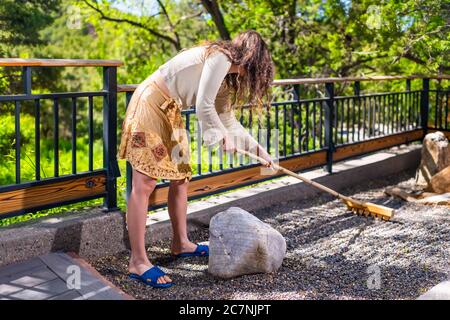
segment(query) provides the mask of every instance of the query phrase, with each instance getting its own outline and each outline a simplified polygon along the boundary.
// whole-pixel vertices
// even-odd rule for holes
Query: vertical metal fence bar
[[[400,93],[396,93],[398,94],[395,94],[396,100],[396,104],[395,102],[396,108],[396,132],[399,132],[400,128],[400,123],[401,119],[400,117],[401,113],[400,104]]]
[[[294,130],[295,126],[294,125],[294,104],[291,104],[290,107],[289,115],[290,117],[290,131],[291,149],[291,154],[294,154],[295,152],[294,135]]]
[[[378,107],[377,96],[374,96],[373,99],[373,116],[372,120],[373,126],[373,136],[376,136],[377,134],[377,129],[379,132],[379,129],[377,125],[378,124],[377,120],[378,116]]]
[[[387,96],[387,107],[386,111],[387,115],[387,122],[386,120],[387,126],[387,134],[393,133],[392,132],[392,127],[391,110],[391,105],[392,107],[391,98],[391,94],[388,93]]]
[[[411,81],[412,80],[408,79],[406,81],[407,103],[407,117],[406,126],[407,130],[410,130],[411,116]]]
[[[355,138],[356,120],[356,99],[354,99],[356,98],[352,99],[352,142],[355,142]]]
[[[366,97],[363,97],[362,100],[362,112],[363,124],[362,122],[363,128],[363,139],[365,139],[366,135],[366,118],[367,114],[366,109],[367,101]]]
[[[93,97],[89,95],[88,100],[88,125],[89,149],[88,153],[89,163],[89,171],[93,171],[93,152],[94,134],[93,113]],[[127,104],[128,106],[128,101]]]
[[[54,176],[57,177],[59,176],[59,102],[57,98],[54,99],[53,108],[53,116],[54,132],[53,130],[54,135],[53,139],[54,143]]]
[[[120,174],[116,156],[117,152],[117,67],[103,67],[103,90],[107,93],[103,100],[103,165],[106,169],[107,173],[106,190],[107,194],[104,199],[103,205],[106,209],[108,211],[118,210],[117,203],[117,178]]]
[[[72,173],[76,175],[77,170],[76,167],[77,163],[76,158],[76,153],[77,149],[76,144],[76,99],[77,98],[73,97],[71,106],[72,110],[71,128],[72,138]]]
[[[243,165],[244,157],[241,153],[239,156],[239,161],[241,165]],[[243,110],[240,115],[240,119],[239,119],[241,126],[243,123]],[[269,117],[270,116],[270,112],[268,112]],[[268,149],[268,152],[270,152],[270,149]]]
[[[351,120],[350,119],[350,111],[351,107],[350,103],[351,99],[347,99],[347,125],[346,123],[347,129],[347,143],[351,142],[350,141],[350,124]]]
[[[374,101],[374,136],[378,136],[380,132],[380,121],[379,116],[380,102],[380,98],[379,96],[375,96],[373,97]]]
[[[374,127],[374,110],[373,97],[368,97],[368,114],[369,120],[368,118],[369,133],[369,137],[373,137],[375,128]]]
[[[21,180],[21,172],[20,167],[21,151],[20,146],[21,142],[20,123],[20,107],[21,107],[20,103],[17,99],[15,102],[15,174],[15,178],[16,184],[19,184]]]
[[[323,123],[324,123],[323,116],[323,105],[321,100],[318,104],[319,104],[319,140],[320,148],[322,149],[324,144]]]
[[[258,114],[257,123],[257,141],[260,145],[261,143],[260,135],[261,129],[261,115]],[[292,123],[291,124],[292,126]]]
[[[287,126],[286,111],[286,104],[283,104],[283,156],[286,157],[287,155],[287,134],[286,130]]]
[[[406,107],[405,120],[406,118],[405,128],[406,130],[410,130],[411,126],[411,92],[407,92],[406,95]]]
[[[416,110],[417,106],[417,94],[416,92],[412,92],[411,95],[412,95],[411,110],[411,124],[414,128],[414,130],[417,126],[416,124],[417,112]]]
[[[36,180],[40,180],[40,100],[36,98],[35,103],[35,178]]]
[[[132,168],[131,164],[127,161],[126,162],[126,200],[127,204],[132,191]],[[125,109],[127,110],[130,101],[133,93],[128,91],[127,91],[125,95]],[[90,121],[93,121],[92,110],[93,104],[91,99],[89,103],[90,105]],[[90,123],[90,131],[93,124],[93,123],[94,122]],[[93,130],[91,134],[93,139]]]
[[[345,107],[344,105],[345,99],[341,99],[343,100],[340,100],[341,107],[340,108],[340,128],[340,143],[343,144],[344,142],[344,115]],[[340,101],[336,101],[337,104]]]
[[[278,105],[275,105],[275,129],[277,130],[275,130],[278,135],[279,135],[279,109]],[[275,152],[278,148],[279,147],[275,145],[274,148],[275,146]]]
[[[309,106],[309,102],[306,102],[305,105],[306,110],[305,121],[305,143],[306,141],[305,150],[308,151],[309,151],[309,121],[310,117]]]
[[[447,129],[449,129],[448,123],[449,113],[450,104],[449,106],[449,93],[450,92],[446,91],[446,98],[445,107],[446,105],[445,112],[445,129],[449,130]]]
[[[395,113],[396,105],[396,97],[395,93],[391,95],[391,111],[392,131],[390,132],[395,133],[396,129],[396,111]]]
[[[420,111],[421,117],[420,116],[421,121],[420,123],[425,135],[428,133],[428,128],[429,106],[429,79],[425,77],[422,81],[421,103]]]
[[[191,132],[190,117],[190,113],[186,113],[185,116],[185,129],[187,134],[189,155],[191,155]]]
[[[395,96],[394,94],[390,94],[390,107],[389,111],[390,113],[389,117],[390,121],[390,133],[394,133],[395,131],[395,110],[394,112],[395,104]]]
[[[196,143],[197,155],[197,174],[201,176],[202,170],[201,166],[202,162],[202,158],[201,139],[202,139],[199,121],[197,118],[197,139]],[[221,157],[221,161],[222,163],[222,159]]]
[[[303,149],[302,146],[302,131],[303,127],[302,118],[302,104],[300,101],[298,104],[298,108],[299,126],[299,134],[298,139],[299,149],[299,153],[301,153]]]
[[[298,116],[300,120],[301,118],[301,113],[300,94],[300,85],[298,84],[296,84],[293,86],[294,98],[296,101],[296,105],[298,112]],[[301,121],[299,120],[297,128],[298,128],[298,152],[301,153]],[[294,125],[292,125],[292,129],[294,129]],[[294,114],[294,107],[292,111]]]
[[[379,135],[380,127],[379,129],[380,124],[379,121],[379,102],[380,100],[379,96],[375,96],[373,97],[374,103],[374,114],[373,118],[374,130],[374,136],[375,136]]]
[[[220,146],[218,149],[219,153],[219,170],[223,170],[224,166],[223,168],[223,150]]]
[[[270,120],[270,112],[271,108],[267,111],[266,116],[266,132],[267,146],[267,150],[270,155],[271,153],[270,149],[271,147],[270,141],[271,137],[270,131],[271,133]],[[241,159],[241,164],[242,162],[242,157]]]
[[[443,119],[444,115],[443,104],[443,94],[442,96],[443,91],[439,90],[437,90],[436,95],[438,96],[437,101],[439,113],[439,123],[438,125],[441,130],[443,127]]]
[[[361,99],[359,95],[358,95],[357,99],[358,105],[358,128],[357,137],[358,141],[360,141],[361,131]]]
[[[439,99],[438,101],[439,95],[439,89],[438,87],[435,91],[434,112],[434,127],[437,128],[439,127],[438,120],[439,122]]]
[[[413,94],[413,104],[412,108],[413,114],[412,119],[414,126],[415,130],[416,129],[420,127],[419,121],[420,123],[420,113],[421,95],[421,91],[414,91]]]
[[[253,113],[251,108],[249,106],[249,131],[252,136],[253,136]]]
[[[360,140],[361,117],[360,110],[360,97],[361,86],[360,81],[355,81],[353,86],[354,92],[355,97],[356,95],[356,99],[354,101],[354,113],[357,110],[358,117],[357,115],[358,122],[356,126],[358,130],[357,135],[357,139]],[[353,125],[353,130],[355,130],[355,123]],[[354,137],[354,133],[353,136],[353,141],[355,141]],[[356,120],[356,117],[354,117],[355,122]]]
[[[391,110],[392,128],[392,133],[394,133],[396,132],[397,124],[396,126],[397,121],[397,117],[396,108],[397,107],[396,100],[396,95],[395,93],[391,95],[392,100],[391,103]]]
[[[367,117],[367,137],[369,138],[372,136],[373,132],[373,109],[372,98],[371,96],[367,96],[366,99],[367,109],[366,107],[367,113],[366,111]]]
[[[313,101],[313,106],[312,104],[313,109],[312,122],[312,132],[313,146],[313,150],[317,149],[316,148],[316,103],[317,102]]]
[[[332,173],[332,167],[334,147],[333,136],[334,111],[334,83],[326,83],[325,87],[328,99],[327,100],[325,112],[325,144],[327,148],[327,159],[326,169],[328,173]]]
[[[339,103],[338,105],[339,100],[338,100],[334,102],[334,119],[333,123],[334,131],[334,144],[338,144],[339,143],[338,136],[338,126],[339,108]]]
[[[31,95],[32,89],[32,80],[31,67],[29,66],[24,66],[26,67],[22,67],[22,74],[23,90],[24,94],[29,95]]]
[[[213,172],[213,168],[212,161],[213,163],[212,148],[213,150],[212,146],[207,146],[208,152],[208,159],[209,157],[208,162],[209,160],[208,165],[208,172],[211,173]]]
[[[208,172],[212,173],[211,172],[213,171],[212,162],[213,161],[212,156],[212,148],[208,148]]]
[[[398,129],[398,94],[396,93],[394,93],[392,97],[393,99],[393,105],[392,118],[394,122],[393,123],[393,132],[396,133],[397,133]]]
[[[405,102],[404,104],[405,98],[405,94],[403,93],[401,93],[399,99],[400,97],[399,109],[400,107],[400,130],[404,130],[405,114],[404,116],[405,110]]]
[[[386,102],[387,98],[386,94],[383,94],[382,112],[382,117],[383,135],[387,134],[386,133]]]

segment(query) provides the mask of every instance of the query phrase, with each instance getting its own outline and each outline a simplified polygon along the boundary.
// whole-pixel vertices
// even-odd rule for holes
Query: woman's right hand
[[[222,147],[223,151],[228,152],[232,152],[232,153],[236,152],[236,147],[233,141],[230,137],[226,136],[223,139],[222,143]]]

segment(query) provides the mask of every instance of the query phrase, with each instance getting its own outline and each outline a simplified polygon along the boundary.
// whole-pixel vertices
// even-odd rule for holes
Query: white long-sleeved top
[[[255,147],[258,143],[240,123],[236,118],[231,104],[228,90],[226,89],[224,79],[230,68],[232,63],[225,54],[219,51],[214,52],[205,59],[202,57],[206,46],[201,46],[188,49],[179,53],[158,68],[166,83],[171,97],[176,98],[185,110],[194,104],[196,114],[199,121],[204,144],[208,146],[213,145],[223,139],[225,135],[233,139],[237,146],[246,150]]]

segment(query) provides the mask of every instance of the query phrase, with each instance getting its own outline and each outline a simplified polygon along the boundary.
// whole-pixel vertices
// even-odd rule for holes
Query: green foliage
[[[0,4],[0,43],[8,45],[34,45],[42,43],[38,32],[51,24],[53,20],[51,14],[59,9],[59,0],[49,0],[45,1],[35,0],[3,0]]]

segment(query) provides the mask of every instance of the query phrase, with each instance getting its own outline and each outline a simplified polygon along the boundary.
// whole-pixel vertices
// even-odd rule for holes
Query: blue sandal
[[[208,245],[203,245],[197,244],[196,250],[194,252],[182,253],[174,256],[177,257],[183,257],[202,256],[209,256],[209,249]]]
[[[162,270],[157,267],[159,266],[154,265],[154,266],[146,271],[141,275],[135,274],[136,273],[131,273],[129,274],[129,278],[139,280],[147,285],[149,285],[155,288],[167,288],[172,286],[174,282],[164,283],[157,283],[158,278],[167,274],[162,271]]]

